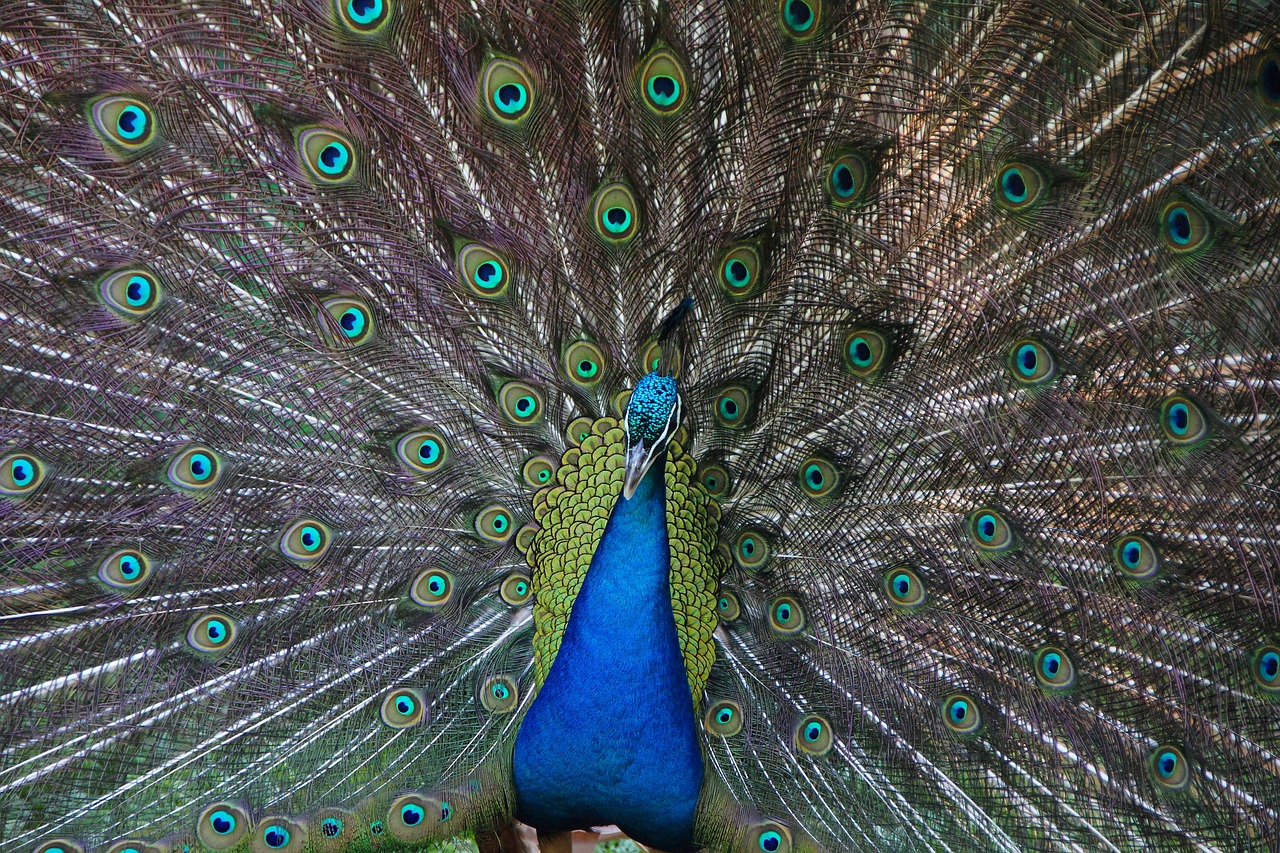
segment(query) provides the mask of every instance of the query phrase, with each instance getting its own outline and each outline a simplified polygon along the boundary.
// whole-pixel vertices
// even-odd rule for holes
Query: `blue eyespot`
[[[1180,790],[1188,786],[1190,782],[1190,771],[1186,758],[1178,748],[1171,746],[1166,745],[1157,747],[1150,757],[1150,767],[1157,785],[1170,790]]]
[[[849,348],[849,360],[857,367],[865,368],[871,365],[873,357],[873,352],[871,346],[863,336],[856,336],[850,341]]]
[[[1273,645],[1268,645],[1262,647],[1255,652],[1253,663],[1253,675],[1257,683],[1265,690],[1269,692],[1280,692],[1280,647]]]
[[[220,835],[225,835],[229,834],[235,830],[237,822],[235,816],[224,810],[217,810],[209,818],[210,825],[215,832]]]
[[[857,190],[854,174],[848,165],[841,163],[834,167],[831,177],[831,186],[834,193],[840,198],[844,199],[851,198]]]
[[[630,212],[622,207],[609,207],[604,212],[602,219],[603,224],[606,230],[613,234],[620,234],[624,233],[629,229],[632,217]]]
[[[321,822],[320,827],[322,835],[330,839],[335,838],[341,835],[344,827],[343,823],[340,819],[333,817],[326,817]]]
[[[401,809],[401,820],[407,826],[415,826],[421,822],[425,817],[425,812],[422,807],[415,804],[406,804]]]
[[[526,87],[518,83],[510,82],[497,87],[494,97],[494,106],[501,112],[507,115],[517,115],[524,110],[528,102],[528,93]]]
[[[288,844],[290,839],[290,834],[288,830],[282,826],[273,824],[265,829],[263,833],[263,841],[269,848],[276,849],[282,848]]]
[[[784,0],[782,7],[783,23],[788,32],[794,36],[807,36],[813,28],[817,17],[812,6],[804,0]]]
[[[1170,431],[1177,436],[1183,436],[1187,433],[1190,419],[1188,406],[1184,403],[1178,402],[1168,407],[1167,420]]]
[[[975,701],[965,694],[957,694],[946,698],[943,707],[943,716],[945,724],[952,730],[961,734],[970,734],[976,731],[981,724],[981,714]]]
[[[490,292],[498,289],[505,278],[502,266],[495,261],[489,260],[476,265],[472,279],[474,284],[482,291]]]
[[[339,318],[339,326],[346,337],[354,339],[360,337],[364,331],[366,324],[366,318],[364,312],[358,308],[353,306],[346,309]]]
[[[346,6],[348,17],[358,25],[367,26],[375,23],[384,15],[384,5],[382,0],[349,0]]]
[[[1026,183],[1021,172],[1015,166],[1006,170],[1001,177],[1001,187],[1006,200],[1012,204],[1019,204],[1026,201],[1028,193]]]
[[[647,90],[649,97],[656,105],[665,107],[674,104],[680,97],[681,88],[678,80],[668,75],[655,75],[649,78],[647,85]]]
[[[145,307],[151,300],[152,288],[151,283],[145,276],[134,274],[127,279],[126,288],[126,301],[133,308]]]

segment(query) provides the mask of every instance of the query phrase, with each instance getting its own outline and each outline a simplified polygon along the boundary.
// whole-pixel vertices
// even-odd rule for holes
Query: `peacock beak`
[[[638,440],[628,446],[626,454],[624,484],[622,493],[624,498],[628,500],[632,497],[657,456],[662,443],[655,442],[652,447],[647,447],[644,441]]]

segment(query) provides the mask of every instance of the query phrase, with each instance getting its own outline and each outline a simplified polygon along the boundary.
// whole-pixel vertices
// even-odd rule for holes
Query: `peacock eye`
[[[530,599],[532,592],[532,586],[531,579],[526,575],[517,573],[509,576],[504,580],[500,590],[501,597],[508,603],[515,606],[523,605]]]
[[[1034,674],[1040,686],[1052,690],[1065,690],[1073,686],[1075,681],[1075,668],[1071,659],[1063,649],[1055,646],[1044,646],[1036,651],[1033,663]]]
[[[973,513],[969,518],[968,531],[973,542],[982,552],[993,553],[1011,550],[1016,544],[1012,526],[1008,522],[1003,513],[993,508],[984,508]]]
[[[563,368],[570,381],[581,387],[592,388],[598,385],[604,374],[605,356],[601,349],[589,341],[578,341],[566,348],[563,363]]]
[[[803,610],[795,599],[790,596],[783,596],[774,600],[770,607],[770,625],[777,633],[790,634],[798,632],[804,628],[805,620]]]
[[[303,563],[308,563],[320,559],[327,552],[331,537],[330,530],[323,523],[310,519],[303,519],[294,522],[288,526],[281,536],[279,547],[282,553],[291,560]]]
[[[323,330],[330,344],[336,348],[358,347],[373,340],[374,325],[370,310],[364,302],[353,297],[334,297],[321,302],[319,318]]]
[[[438,607],[448,602],[451,596],[454,582],[452,574],[437,568],[428,568],[418,573],[410,587],[410,596],[413,601],[424,607]]]
[[[515,709],[518,703],[518,691],[515,683],[510,677],[502,675],[488,677],[481,683],[480,697],[483,707],[491,713],[498,714],[509,713]]]
[[[833,738],[830,723],[823,717],[811,714],[800,720],[795,729],[793,736],[793,743],[802,752],[819,757],[829,752],[833,744]]]
[[[1271,108],[1280,108],[1280,53],[1275,50],[1268,50],[1262,54],[1257,64],[1255,75],[1259,95],[1264,105]]]
[[[1052,353],[1044,346],[1038,342],[1030,339],[1024,339],[1015,343],[1010,350],[1007,364],[1011,377],[1020,384],[1026,386],[1040,386],[1051,382],[1056,378],[1057,368]]]
[[[719,265],[719,278],[722,288],[732,297],[746,296],[754,292],[760,276],[761,262],[759,252],[751,245],[742,245],[731,249],[722,258]]]
[[[1212,243],[1215,233],[1212,221],[1197,207],[1187,202],[1175,201],[1165,205],[1160,217],[1161,227],[1160,232],[1164,245],[1174,253],[1185,254],[1206,248]]]
[[[288,825],[282,822],[268,819],[262,827],[260,835],[266,848],[273,850],[279,850],[289,845],[293,835]]]
[[[1269,692],[1280,691],[1280,647],[1273,645],[1266,645],[1256,651],[1253,658],[1253,676],[1257,683],[1265,690]]]
[[[943,705],[943,719],[948,728],[959,734],[970,734],[977,731],[981,724],[981,713],[974,699],[966,694],[955,694],[945,699]]]
[[[197,445],[187,447],[175,456],[166,469],[166,478],[173,486],[186,490],[199,492],[210,489],[217,483],[221,473],[221,465],[219,457],[209,448]]]
[[[908,609],[917,607],[924,603],[926,598],[924,585],[918,575],[911,569],[905,566],[898,566],[886,573],[884,580],[884,589],[891,602],[900,607]]]
[[[339,19],[347,28],[357,34],[366,36],[378,33],[391,18],[391,0],[335,0]]]
[[[751,397],[747,389],[741,386],[730,386],[721,390],[716,399],[713,410],[716,421],[722,426],[734,429],[738,429],[746,426]]]
[[[720,621],[724,623],[729,623],[734,621],[739,617],[741,610],[737,597],[733,593],[722,590],[717,599],[717,614]]]
[[[1160,566],[1158,551],[1148,538],[1140,535],[1132,534],[1120,538],[1111,547],[1112,561],[1120,572],[1126,576],[1138,580],[1149,579],[1156,574]]]
[[[440,469],[448,459],[448,444],[440,434],[431,430],[419,430],[404,435],[396,442],[395,451],[398,458],[411,472],[432,473]]]
[[[296,135],[296,146],[301,163],[309,176],[321,185],[336,186],[347,183],[353,179],[356,173],[356,158],[354,145],[348,138],[330,129],[318,127],[301,128]]]
[[[200,617],[194,621],[188,630],[187,637],[188,645],[199,652],[212,653],[223,652],[233,644],[238,634],[237,626],[229,618],[213,612]]]
[[[811,37],[818,31],[818,24],[821,12],[821,0],[781,0],[779,7],[779,13],[784,31],[793,38],[800,39],[806,39]]]
[[[530,425],[540,420],[543,414],[544,406],[543,399],[540,393],[530,385],[517,381],[511,381],[501,387],[498,397],[500,406],[505,416],[517,425]]]
[[[882,371],[885,366],[890,351],[888,341],[884,335],[874,329],[856,329],[845,338],[844,359],[846,369],[855,376],[864,379],[872,379]]]
[[[460,281],[473,294],[485,299],[498,299],[506,293],[511,280],[511,276],[508,261],[492,249],[479,243],[472,243],[464,246],[459,250],[456,263]]]
[[[659,367],[664,354],[661,344],[655,341],[647,346],[641,360],[641,367],[645,373],[657,371]],[[673,349],[669,359],[669,368],[672,376],[679,376],[681,361],[681,355],[679,349]]]
[[[743,726],[744,720],[740,705],[732,700],[721,700],[711,705],[705,714],[703,722],[704,728],[708,733],[721,737],[730,737],[739,733]]]
[[[625,243],[634,236],[638,228],[639,218],[638,205],[631,191],[625,184],[614,182],[601,187],[595,195],[593,206],[593,218],[597,235],[608,243],[615,244]]]
[[[1210,432],[1210,421],[1205,412],[1195,401],[1186,395],[1176,394],[1162,400],[1160,411],[1160,425],[1167,438],[1178,446],[1193,446],[1207,438]]]
[[[527,460],[522,467],[522,478],[527,485],[539,488],[547,485],[553,481],[558,465],[552,457],[544,455],[538,455]]]
[[[209,805],[201,811],[196,824],[196,836],[203,846],[214,851],[226,851],[234,848],[249,831],[250,823],[247,812],[237,804],[220,802]]]
[[[132,155],[140,152],[157,139],[154,115],[150,106],[141,100],[130,96],[109,96],[93,99],[88,104],[89,120],[94,130],[108,150],[121,155]]]
[[[411,688],[397,688],[387,694],[381,705],[380,712],[381,719],[389,728],[402,729],[422,723],[426,716],[426,701],[421,691]]]
[[[661,48],[654,51],[642,65],[639,77],[642,100],[649,109],[659,115],[670,115],[679,111],[686,101],[687,85],[684,71],[677,57],[669,49]]]
[[[1168,790],[1183,790],[1190,784],[1190,773],[1185,756],[1179,748],[1169,745],[1163,745],[1156,748],[1150,756],[1150,768],[1154,779],[1159,786]]]
[[[807,496],[814,498],[821,498],[831,496],[839,485],[839,475],[832,463],[825,458],[817,457],[811,457],[802,463],[799,474],[800,485]]]
[[[835,161],[828,171],[827,192],[832,202],[839,207],[846,207],[863,200],[867,194],[870,175],[870,169],[865,158],[859,154],[846,154]]]
[[[104,583],[118,589],[133,589],[144,583],[150,575],[150,560],[140,552],[130,549],[115,551],[100,563],[97,572],[97,577]]]
[[[510,511],[503,506],[495,505],[483,509],[477,516],[475,520],[475,530],[483,538],[494,543],[505,543],[510,539],[514,529],[513,517]]]
[[[38,458],[31,454],[19,452],[6,455],[0,459],[0,494],[12,497],[25,497],[35,493],[45,477],[45,466]]]
[[[720,465],[712,464],[699,466],[698,481],[711,497],[722,498],[728,494],[730,487],[730,482],[727,470]]]
[[[998,173],[996,178],[995,201],[1001,207],[1011,212],[1025,211],[1035,207],[1048,196],[1049,181],[1044,173],[1036,167],[1025,163],[1011,163],[1005,165]]]
[[[769,544],[761,532],[753,529],[749,529],[740,534],[737,539],[733,551],[736,560],[743,569],[755,571],[762,569],[770,559],[771,551]]]
[[[132,321],[141,319],[153,312],[158,305],[162,294],[162,290],[156,276],[146,269],[133,267],[109,273],[99,282],[98,293],[105,305],[117,315],[123,319]]]
[[[493,57],[486,65],[481,78],[482,84],[483,102],[490,116],[507,125],[518,125],[528,118],[533,111],[536,95],[530,76],[522,66],[513,60]]]

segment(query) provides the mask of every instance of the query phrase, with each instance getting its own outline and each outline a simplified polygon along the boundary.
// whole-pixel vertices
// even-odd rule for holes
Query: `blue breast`
[[[515,745],[514,768],[518,818],[542,830],[553,831],[616,824],[637,842],[671,851],[689,848],[703,771],[695,714],[681,654],[670,600],[670,565],[665,513],[664,459],[658,458],[630,501],[618,499],[573,607],[555,662],[521,725]]]

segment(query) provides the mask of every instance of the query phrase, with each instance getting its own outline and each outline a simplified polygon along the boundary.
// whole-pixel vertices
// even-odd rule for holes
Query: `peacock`
[[[798,853],[825,851],[1276,851],[1280,839],[1280,6],[1260,0],[9,0],[0,7],[0,851],[28,853],[396,853],[472,844],[482,853],[580,850],[604,826],[651,850]]]

